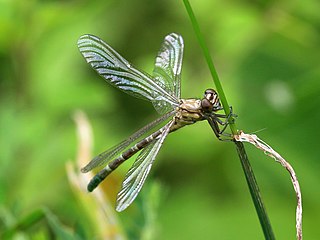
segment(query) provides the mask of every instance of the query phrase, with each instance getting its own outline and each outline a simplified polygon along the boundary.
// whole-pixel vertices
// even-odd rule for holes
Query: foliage
[[[182,74],[182,97],[201,97],[205,88],[213,87],[206,64],[181,1],[97,1],[18,1],[2,0],[0,6],[0,175],[1,233],[14,229],[15,239],[23,235],[25,239],[51,239],[54,234],[48,219],[53,218],[59,227],[80,237],[95,235],[98,223],[90,214],[91,205],[84,206],[70,186],[65,168],[68,159],[76,159],[77,145],[76,128],[71,116],[77,108],[86,112],[92,125],[95,144],[92,154],[96,154],[115,144],[156,117],[151,104],[131,97],[109,86],[86,65],[77,48],[76,43],[79,36],[86,33],[92,33],[102,38],[140,69],[151,72],[155,56],[164,36],[171,32],[178,32],[184,37],[185,53]],[[320,132],[316,124],[320,118],[320,112],[316,110],[320,102],[319,62],[320,46],[319,1],[214,1],[203,0],[191,2],[212,55],[229,102],[239,116],[237,126],[249,133],[266,128],[258,134],[289,160],[294,167],[300,180],[304,202],[304,238],[314,239],[320,235],[318,225],[320,193],[313,189],[319,185],[319,154],[317,136]],[[152,239],[262,239],[262,234],[233,145],[215,141],[209,127],[203,122],[171,134],[166,140],[149,177],[150,189],[154,183],[161,182],[160,197],[152,197],[160,202],[151,224],[156,224]],[[295,197],[288,176],[271,161],[264,161],[265,157],[253,149],[247,148],[276,237],[280,239],[294,239]],[[136,204],[119,216],[120,227],[128,238],[138,237],[143,226],[147,226],[145,220],[141,218],[148,194],[148,185]],[[128,165],[116,170],[103,185],[103,190],[111,201],[110,205],[114,207],[114,200]],[[42,213],[44,217],[27,229],[13,228],[34,213],[46,208],[50,215]],[[93,197],[83,191],[82,196]]]

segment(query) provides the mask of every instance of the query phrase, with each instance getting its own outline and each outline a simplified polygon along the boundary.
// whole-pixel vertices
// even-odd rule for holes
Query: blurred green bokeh
[[[122,140],[157,116],[151,104],[131,97],[107,84],[87,65],[77,49],[76,41],[83,33],[97,34],[137,67],[151,73],[155,56],[165,35],[171,32],[178,32],[184,37],[185,50],[182,74],[182,97],[201,97],[205,88],[214,87],[182,1],[153,1],[149,0],[123,1],[108,0],[80,1],[0,0],[0,180],[0,233],[31,213],[43,208],[50,209],[50,214],[46,214],[49,224],[41,221],[26,230],[21,229],[14,233],[14,238],[33,239],[47,239],[53,236],[48,229],[52,213],[66,229],[77,233],[82,232],[85,239],[100,239],[95,230],[95,218],[89,218],[87,208],[79,200],[79,196],[88,195],[85,191],[77,195],[71,189],[65,167],[67,160],[75,160],[78,147],[76,127],[71,117],[77,109],[84,110],[92,124],[95,144],[92,154],[97,154]],[[248,133],[258,131],[259,136],[282,154],[295,168],[302,190],[304,213],[303,223],[304,238],[315,239],[319,236],[320,193],[317,189],[320,182],[319,140],[320,128],[316,125],[320,119],[318,108],[320,104],[320,2],[316,0],[299,1],[221,1],[200,0],[191,2],[214,60],[228,100],[238,115],[237,126]],[[139,239],[139,232],[149,219],[154,228],[149,239],[264,239],[233,144],[217,141],[207,123],[203,122],[180,130],[167,138],[156,161],[145,187],[132,207],[119,215],[119,223],[129,239]],[[277,239],[295,239],[295,197],[288,173],[277,164],[249,145],[247,149]],[[114,208],[116,193],[132,160],[109,177],[102,186]],[[140,205],[149,200],[157,206],[148,206],[156,212],[139,216]],[[158,193],[152,196],[152,189],[160,186]]]

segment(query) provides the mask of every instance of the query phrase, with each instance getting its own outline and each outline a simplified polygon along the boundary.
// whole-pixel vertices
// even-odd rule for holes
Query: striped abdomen
[[[90,192],[92,192],[108,175],[120,165],[125,161],[131,157],[136,153],[147,146],[149,144],[156,138],[164,132],[166,125],[139,142],[132,147],[122,153],[119,157],[108,163],[106,167],[96,174],[89,183],[86,189]]]

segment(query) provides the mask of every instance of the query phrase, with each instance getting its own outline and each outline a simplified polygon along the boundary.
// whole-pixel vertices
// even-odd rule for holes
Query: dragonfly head
[[[202,108],[205,112],[217,111],[221,109],[222,109],[222,107],[219,99],[218,94],[214,89],[207,89],[206,91],[205,89],[204,98],[201,100],[201,104]]]

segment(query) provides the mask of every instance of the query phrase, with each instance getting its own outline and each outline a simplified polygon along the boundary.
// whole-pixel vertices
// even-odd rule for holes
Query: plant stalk
[[[257,183],[244,147],[242,143],[234,141],[240,160],[247,182],[254,205],[266,240],[273,240],[275,239],[269,219],[263,203]],[[215,85],[226,114],[227,116],[230,112],[230,108],[226,98],[220,81],[208,49],[195,16],[188,0],[183,0],[185,6],[187,11],[196,35],[200,46],[202,50],[207,63],[209,68]],[[230,128],[233,135],[237,135],[237,128],[232,118],[229,124]]]

